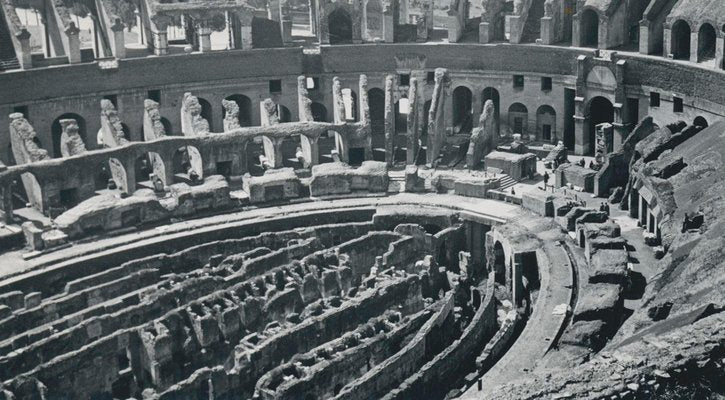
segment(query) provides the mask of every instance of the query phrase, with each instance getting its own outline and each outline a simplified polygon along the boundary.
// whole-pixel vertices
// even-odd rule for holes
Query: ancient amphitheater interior
[[[673,399],[725,400],[725,0],[0,0],[0,400],[213,400]]]

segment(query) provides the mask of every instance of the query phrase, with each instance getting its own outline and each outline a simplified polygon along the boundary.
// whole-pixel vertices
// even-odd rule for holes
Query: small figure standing
[[[549,177],[549,176],[548,172],[545,172],[543,177],[544,181],[544,190],[546,190],[548,185]]]

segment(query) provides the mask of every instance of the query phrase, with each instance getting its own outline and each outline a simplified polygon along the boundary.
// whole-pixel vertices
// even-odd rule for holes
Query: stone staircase
[[[0,71],[15,69],[19,69],[20,65],[18,61],[12,41],[11,34],[7,25],[3,9],[0,6]]]
[[[518,183],[518,182],[508,175],[506,174],[501,175],[500,187],[497,189],[501,191],[508,189]]]
[[[545,0],[532,0],[532,1],[524,27],[521,39],[521,43],[532,43],[541,37],[541,19],[544,15],[545,12],[544,7]]]

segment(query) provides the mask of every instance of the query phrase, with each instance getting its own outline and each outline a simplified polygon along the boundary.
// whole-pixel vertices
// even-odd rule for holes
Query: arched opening
[[[233,95],[229,96],[224,100],[233,101],[237,104],[239,108],[238,121],[241,127],[246,127],[252,125],[251,120],[252,116],[252,104],[251,99],[246,96],[238,94]],[[226,109],[222,106],[223,115],[223,119],[226,115]]]
[[[455,88],[452,95],[453,109],[453,125],[454,133],[470,133],[472,126],[472,93],[466,86],[460,86]]]
[[[508,120],[509,128],[513,134],[518,134],[525,135],[528,130],[528,111],[526,106],[520,103],[514,103],[509,107],[508,114]]]
[[[121,123],[123,135],[125,139],[130,141],[132,140],[131,135],[131,131],[127,124],[123,123]]]
[[[368,95],[371,129],[371,139],[373,150],[373,156],[375,161],[384,161],[385,155],[385,95],[383,90],[378,88],[373,88],[368,91]]]
[[[348,12],[343,8],[339,7],[330,13],[327,18],[329,34],[329,40],[330,44],[352,44],[352,21]]]
[[[710,23],[704,23],[700,28],[698,34],[698,45],[697,62],[703,62],[710,61],[715,58],[716,50],[716,43],[717,37],[715,29]]]
[[[148,154],[143,154],[135,160],[134,166],[137,188],[148,187],[147,184],[149,180],[149,175],[153,172],[150,159]]]
[[[693,125],[698,127],[705,128],[709,126],[709,124],[707,120],[703,117],[702,116],[698,116],[694,119],[693,124]]]
[[[614,120],[614,108],[610,100],[601,96],[597,96],[592,99],[589,104],[589,124],[588,135],[589,143],[586,155],[594,155],[596,146],[596,138],[595,136],[596,126],[603,123],[612,123]]]
[[[547,105],[543,105],[537,109],[537,139],[547,142],[552,142],[556,141],[556,113],[552,106]]]
[[[345,88],[341,90],[342,97],[345,116],[345,120],[348,122],[355,122],[358,120],[357,105],[357,95],[351,88]]]
[[[114,182],[117,189],[122,192],[130,194],[135,190],[135,186],[134,188],[129,187],[128,176],[126,168],[121,161],[115,158],[109,158],[108,162],[110,175]]]
[[[311,109],[313,121],[318,122],[327,122],[327,110],[325,106],[321,103],[313,102],[311,105]]]
[[[395,103],[395,134],[393,140],[393,158],[394,162],[405,162],[407,156],[406,152],[407,140],[407,119],[409,112],[410,105],[407,97],[401,97],[398,102]]]
[[[198,99],[199,103],[201,106],[201,116],[205,119],[206,119],[209,124],[209,128],[210,132],[213,132],[212,115],[212,106],[208,101],[204,99],[199,97]]]
[[[379,0],[368,0],[365,10],[365,30],[367,39],[372,41],[378,39],[378,40],[382,39],[383,33],[383,13],[382,2]]]
[[[250,175],[255,176],[261,176],[264,174],[264,170],[260,164],[259,157],[264,154],[263,144],[261,140],[258,142],[253,140],[249,140],[245,146],[246,168]],[[320,154],[322,154],[322,144],[320,147]]]
[[[671,32],[671,51],[674,59],[689,60],[690,56],[690,41],[691,29],[688,23],[683,20],[678,20],[673,24]]]
[[[169,120],[161,116],[160,121],[164,128],[165,132],[167,136],[174,136],[175,134],[172,129],[172,126]]]
[[[495,129],[498,136],[500,129],[500,98],[499,93],[496,88],[488,87],[483,90],[482,95],[482,105],[486,105],[485,104],[487,100],[491,100],[494,105],[494,109]]]
[[[597,48],[599,43],[599,18],[597,13],[591,9],[585,9],[580,16],[580,24],[581,46],[586,47],[592,47]]]
[[[497,241],[494,245],[494,263],[493,270],[495,273],[495,281],[502,285],[506,283],[506,274],[505,255],[502,244]]]
[[[59,120],[68,119],[74,119],[78,125],[79,130],[78,133],[81,138],[88,148],[86,137],[86,123],[84,118],[77,114],[71,113],[66,113],[55,119],[51,126],[51,132],[53,151],[53,157],[58,158],[62,157],[61,148],[62,127]]]
[[[184,182],[194,182],[203,178],[203,164],[199,150],[193,146],[184,146],[176,150],[172,158],[172,167],[174,176],[177,181]]]
[[[281,105],[278,105],[279,118],[279,122],[282,123],[287,123],[292,121],[291,114],[290,110],[287,107],[280,104]]]

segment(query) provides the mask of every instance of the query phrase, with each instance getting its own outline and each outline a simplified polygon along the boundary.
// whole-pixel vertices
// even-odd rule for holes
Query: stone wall
[[[431,393],[436,393],[440,391],[440,383],[456,379],[463,372],[474,369],[474,355],[479,348],[493,336],[496,329],[496,300],[494,296],[494,286],[495,278],[493,273],[489,273],[482,301],[469,324],[463,332],[460,338],[456,340],[442,352],[437,355],[417,372],[407,379],[398,387],[382,398],[386,400],[424,398]]]
[[[452,312],[455,302],[455,288],[446,295],[443,307],[435,315],[431,317],[412,340],[396,354],[346,386],[335,398],[336,400],[349,399],[367,399],[371,397],[379,397],[402,382],[408,376],[420,368],[424,363],[426,355],[426,340],[429,340],[429,336],[434,334],[434,328],[441,326]]]

